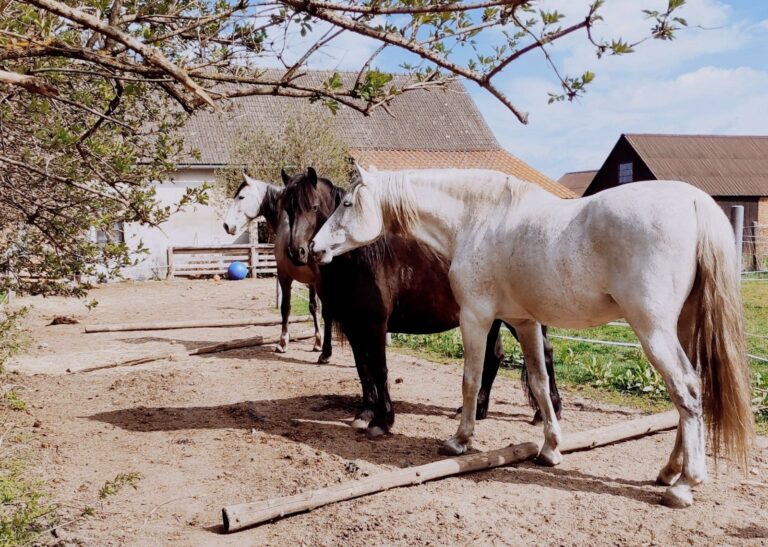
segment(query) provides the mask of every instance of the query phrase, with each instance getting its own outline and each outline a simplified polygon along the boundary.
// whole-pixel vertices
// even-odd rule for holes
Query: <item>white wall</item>
[[[229,236],[222,227],[223,214],[212,206],[192,205],[173,215],[158,228],[131,224],[125,225],[125,241],[130,248],[136,249],[141,241],[150,254],[137,254],[134,258],[144,257],[138,265],[123,269],[124,277],[130,279],[142,279],[165,278],[167,274],[167,247],[198,245],[224,245],[243,241],[243,236]],[[211,183],[214,179],[214,169],[195,168],[180,170],[173,174],[170,181],[157,184],[157,199],[163,205],[174,206],[181,198],[188,187],[198,186],[205,182]]]

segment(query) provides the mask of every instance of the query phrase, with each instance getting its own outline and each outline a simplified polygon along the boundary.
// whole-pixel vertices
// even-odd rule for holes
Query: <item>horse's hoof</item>
[[[320,345],[314,345],[312,349],[313,352],[319,352],[322,350],[322,346]]]
[[[275,352],[278,353],[286,353],[286,346],[278,345],[275,348]]]
[[[553,467],[559,465],[562,461],[563,458],[562,455],[558,449],[552,449],[544,445],[536,459],[536,463],[540,465]]]
[[[365,430],[368,428],[369,420],[366,420],[362,418],[356,417],[351,423],[351,427],[354,429],[361,430]]]
[[[680,477],[681,473],[676,471],[672,470],[665,466],[659,473],[656,479],[656,484],[663,486],[670,486],[674,484],[676,480]]]
[[[378,426],[374,426],[366,429],[366,433],[369,439],[374,439],[382,437],[388,433],[382,427]]]
[[[317,362],[319,364],[328,364],[330,361],[330,355],[320,355]]]
[[[540,410],[537,410],[534,415],[530,423],[535,426],[540,424],[544,421],[543,420],[542,414]]]
[[[456,437],[452,437],[445,441],[440,450],[440,453],[444,455],[455,456],[459,456],[466,453],[468,448],[467,443],[461,443]]]
[[[689,485],[685,484],[681,484],[669,487],[661,498],[661,502],[664,506],[677,509],[690,507],[693,503],[693,498],[692,491]]]

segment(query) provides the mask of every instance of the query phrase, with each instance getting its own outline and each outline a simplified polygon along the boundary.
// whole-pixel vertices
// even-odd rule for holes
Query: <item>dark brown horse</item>
[[[317,287],[323,303],[350,343],[362,385],[363,404],[352,425],[359,428],[367,427],[372,437],[389,431],[394,422],[394,411],[388,388],[385,342],[387,332],[418,334],[438,333],[459,326],[459,309],[449,286],[447,262],[433,252],[411,240],[392,235],[388,235],[372,244],[337,257],[330,264],[320,267],[320,278]],[[287,214],[290,230],[288,254],[295,262],[306,263],[309,256],[308,245],[322,225],[339,204],[344,190],[321,178],[310,168],[307,173],[291,176],[281,199],[283,210]],[[481,388],[478,396],[477,417],[484,418],[487,414],[491,387],[504,356],[499,332],[502,321],[495,321],[488,335]],[[545,336],[544,341],[551,396],[556,412],[560,415],[560,399],[555,382],[551,346]],[[516,338],[515,330],[507,326]],[[529,389],[529,401],[534,401]]]

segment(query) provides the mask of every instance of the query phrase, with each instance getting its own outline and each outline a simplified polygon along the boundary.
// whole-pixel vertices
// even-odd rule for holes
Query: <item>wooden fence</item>
[[[259,244],[251,245],[240,245],[203,246],[169,247],[167,251],[168,271],[168,278],[181,277],[195,277],[219,274],[220,275],[226,274],[228,266],[235,261],[244,262],[249,268],[250,276],[255,277],[262,274],[272,275],[276,273],[276,264],[272,244]]]

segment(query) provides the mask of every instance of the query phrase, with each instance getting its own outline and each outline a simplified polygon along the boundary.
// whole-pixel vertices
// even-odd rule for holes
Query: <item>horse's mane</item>
[[[411,228],[418,220],[418,211],[410,184],[408,171],[389,171],[375,173],[379,178],[379,182],[374,190],[378,196],[381,204],[384,224],[391,233],[398,234],[408,234]],[[359,191],[355,195],[359,201]],[[356,186],[363,184],[359,182]]]

